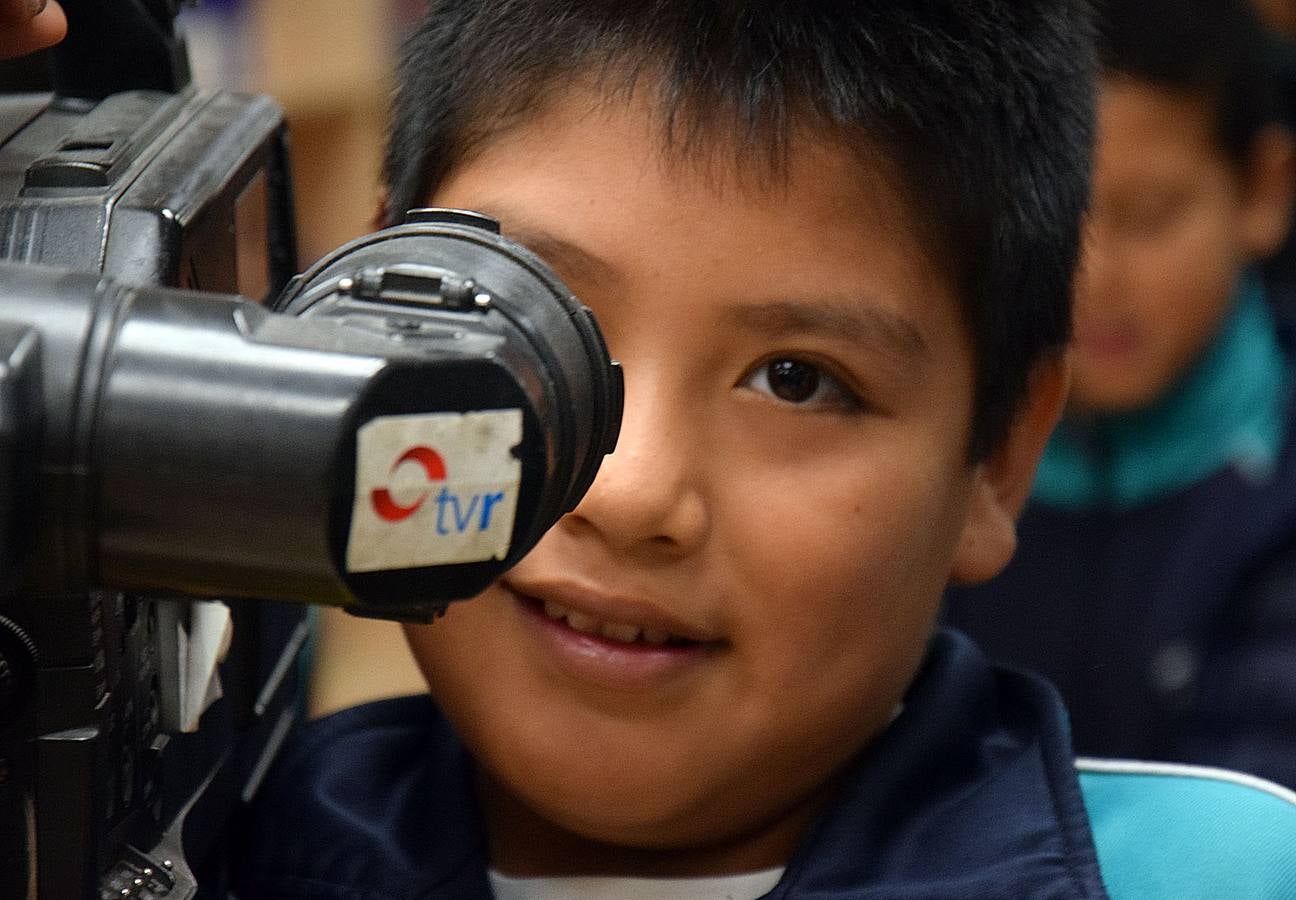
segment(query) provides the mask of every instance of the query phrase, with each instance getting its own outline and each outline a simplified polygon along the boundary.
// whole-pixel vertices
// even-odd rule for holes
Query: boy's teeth
[[[596,634],[607,639],[625,643],[633,643],[641,639],[646,642],[655,645],[665,645],[669,639],[669,632],[652,629],[641,629],[636,626],[625,624],[600,622],[592,616],[571,610],[557,602],[546,600],[543,604],[543,610],[546,616],[554,621],[564,621],[572,629],[585,634]]]
[[[573,611],[569,611],[566,615],[567,626],[579,632],[589,634],[595,634],[598,630],[599,623],[594,617],[581,613]]]
[[[611,623],[604,623],[600,626],[599,633],[604,637],[613,640],[626,643],[632,643],[637,640],[640,634],[640,630],[637,626]]]

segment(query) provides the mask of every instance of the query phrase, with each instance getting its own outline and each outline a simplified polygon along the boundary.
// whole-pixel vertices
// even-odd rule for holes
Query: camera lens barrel
[[[363,615],[428,619],[452,600],[476,594],[521,557],[560,516],[580,500],[617,436],[622,394],[619,368],[611,361],[593,318],[540,260],[470,213],[425,211],[410,222],[348,243],[292,282],[275,313],[236,297],[127,286],[93,276],[0,265],[4,314],[39,334],[41,385],[32,415],[41,423],[34,529],[39,544],[27,569],[28,590],[58,592],[94,585],[124,590],[289,599],[338,604]]]
[[[495,220],[464,210],[427,209],[410,211],[405,223],[355,240],[322,259],[291,283],[276,307],[302,319],[339,321],[351,328],[382,335],[426,359],[439,359],[448,367],[436,406],[451,414],[522,410],[521,437],[511,454],[521,463],[522,480],[510,549],[500,562],[441,564],[434,573],[394,570],[349,573],[348,582],[358,597],[399,596],[417,580],[435,579],[461,597],[476,592],[525,553],[558,518],[577,504],[593,480],[603,456],[614,449],[621,417],[623,388],[620,367],[611,360],[594,318],[544,262],[516,242],[501,236]],[[463,522],[474,495],[459,500],[442,492],[430,499],[438,503],[436,530],[452,530]],[[407,406],[425,410],[430,396],[399,397],[386,395],[383,410],[367,407],[362,416],[396,415]],[[450,363],[457,360],[458,375],[449,375]],[[493,495],[482,492],[482,504]]]

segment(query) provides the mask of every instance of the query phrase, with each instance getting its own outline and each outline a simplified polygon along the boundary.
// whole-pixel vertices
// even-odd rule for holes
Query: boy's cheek
[[[498,620],[507,601],[502,590],[495,584],[479,595],[452,603],[441,618],[429,624],[405,624],[403,628],[407,643],[425,678],[431,682],[443,668],[456,664],[461,657],[474,654],[481,658],[497,652],[507,652],[508,648],[502,645],[506,636],[504,630],[491,623]]]
[[[850,503],[848,512],[821,529],[783,528],[775,546],[753,540],[742,548],[746,558],[734,561],[732,569],[743,572],[746,591],[737,601],[735,641],[745,644],[753,658],[775,659],[788,655],[789,663],[830,654],[876,659],[894,653],[904,656],[926,642],[940,598],[951,571],[956,527],[921,507],[902,520],[883,503]],[[825,497],[821,510],[843,500]]]

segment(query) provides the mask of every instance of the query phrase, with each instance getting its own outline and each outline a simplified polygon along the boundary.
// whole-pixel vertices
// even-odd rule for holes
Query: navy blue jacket
[[[1065,715],[1052,689],[1034,677],[991,668],[975,645],[959,634],[940,632],[898,719],[853,765],[836,798],[808,831],[771,898],[926,900],[965,898],[1028,900],[1106,897],[1069,743]],[[356,707],[306,726],[280,758],[240,831],[244,842],[235,866],[239,898],[312,898],[316,900],[393,900],[397,898],[490,898],[483,827],[473,795],[472,761],[428,697],[410,697]]]
[[[1075,747],[1080,754],[1189,762],[1238,769],[1296,788],[1296,427],[1289,427],[1286,443],[1267,479],[1232,466],[1172,495],[1123,512],[1100,509],[1069,510],[1032,503],[1019,524],[1019,550],[1007,569],[989,584],[948,592],[947,622],[970,633],[992,658],[1031,668],[1047,676],[1060,689],[1072,717]]]

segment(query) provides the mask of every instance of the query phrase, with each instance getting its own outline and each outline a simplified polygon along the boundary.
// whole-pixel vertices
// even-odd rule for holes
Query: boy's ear
[[[1289,231],[1296,192],[1296,138],[1284,127],[1274,124],[1263,128],[1253,140],[1250,152],[1242,172],[1242,209],[1241,232],[1244,246],[1252,260],[1264,259],[1278,250]]]
[[[1033,371],[1024,403],[1007,434],[989,457],[975,466],[973,490],[951,573],[953,583],[971,584],[989,580],[1005,567],[1016,549],[1016,521],[1029,495],[1040,456],[1063,411],[1069,387],[1070,368],[1068,355],[1060,353],[1038,363]]]

